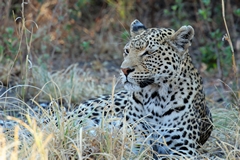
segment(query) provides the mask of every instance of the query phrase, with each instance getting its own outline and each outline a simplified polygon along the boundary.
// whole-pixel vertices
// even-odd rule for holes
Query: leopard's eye
[[[129,49],[125,49],[124,52],[125,55],[128,55],[129,53]]]
[[[141,56],[149,55],[151,53],[149,51],[145,51]]]

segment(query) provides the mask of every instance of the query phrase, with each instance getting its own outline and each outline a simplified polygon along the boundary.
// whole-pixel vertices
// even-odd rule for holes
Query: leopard
[[[189,51],[194,35],[194,30],[192,26],[183,26],[176,31],[168,28],[147,28],[137,19],[130,24],[130,39],[123,49],[123,55],[124,59],[120,67],[120,77],[125,90],[115,93],[113,97],[109,95],[89,100],[80,105],[78,109],[74,111],[74,115],[81,117],[85,115],[91,114],[90,118],[93,125],[97,125],[102,122],[102,117],[107,115],[106,107],[110,109],[112,104],[115,106],[109,111],[115,116],[125,120],[133,126],[135,132],[141,134],[151,145],[154,151],[159,154],[182,156],[183,157],[193,157],[198,155],[198,150],[209,138],[213,129],[212,116],[210,110],[206,104],[202,79],[197,69],[194,66]],[[118,125],[122,128],[123,122],[120,121]],[[155,160],[159,158],[157,155],[154,155]]]
[[[90,99],[82,103],[72,111],[66,114],[67,120],[73,117],[78,119],[76,123],[79,124],[83,122],[81,117],[88,116],[87,126],[97,126],[101,124],[104,117],[110,114],[120,120],[113,123],[114,126],[123,127],[125,120],[132,127],[135,133],[140,135],[138,141],[144,140],[152,147],[154,159],[159,159],[165,155],[185,157],[191,158],[199,155],[198,149],[207,141],[210,136],[213,129],[213,124],[211,112],[206,103],[202,79],[198,71],[194,66],[189,51],[194,35],[194,28],[188,24],[181,27],[176,31],[169,28],[148,28],[136,19],[130,24],[130,38],[123,49],[123,55],[124,59],[120,67],[120,78],[125,90],[120,91],[110,95],[105,95]],[[136,149],[135,154],[142,151]]]

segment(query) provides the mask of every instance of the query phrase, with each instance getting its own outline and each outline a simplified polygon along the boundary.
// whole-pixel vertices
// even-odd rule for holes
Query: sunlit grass
[[[13,126],[4,131],[1,129],[0,139],[1,151],[0,153],[1,159],[8,159],[9,155],[16,155],[11,159],[76,159],[127,159],[132,157],[133,159],[147,156],[147,150],[145,155],[136,155],[131,152],[136,142],[130,137],[134,137],[134,133],[129,126],[126,121],[123,121],[123,126],[121,129],[109,126],[111,122],[116,121],[116,118],[110,116],[109,118],[104,119],[98,127],[90,127],[85,128],[89,120],[87,116],[82,118],[83,124],[76,124],[76,121],[81,118],[75,117],[66,119],[66,112],[61,109],[61,105],[54,103],[52,106],[56,116],[59,117],[57,121],[47,112],[43,112],[41,116],[36,113],[36,117],[27,115],[26,116],[24,121],[14,117],[7,116],[6,119],[16,123],[16,126]],[[42,119],[48,119],[48,123],[43,123]]]
[[[18,124],[11,130],[4,132],[1,128],[0,141],[1,148],[0,155],[1,159],[8,159],[9,156],[12,159],[69,159],[73,158],[82,159],[127,159],[131,157],[132,159],[151,158],[150,148],[146,147],[147,150],[137,155],[131,152],[132,147],[138,143],[128,136],[132,134],[133,138],[135,133],[128,129],[128,125],[125,121],[122,129],[111,127],[109,127],[109,122],[116,120],[110,117],[104,120],[102,124],[97,127],[88,128],[84,128],[88,121],[87,116],[83,118],[86,123],[76,125],[76,118],[65,119],[66,112],[58,108],[62,107],[55,103],[55,111],[59,118],[57,123],[61,125],[56,126],[56,122],[49,114],[48,112],[43,113],[40,117],[36,118],[26,115],[26,122],[14,117],[7,117],[8,120],[12,120]],[[214,126],[214,130],[210,138],[203,147],[208,152],[203,154],[204,157],[218,157],[231,160],[236,160],[240,158],[239,142],[240,142],[240,117],[238,112],[235,107],[229,106],[222,106],[218,108],[212,108],[211,111],[213,115]],[[48,118],[51,120],[46,124],[42,122],[42,118]]]

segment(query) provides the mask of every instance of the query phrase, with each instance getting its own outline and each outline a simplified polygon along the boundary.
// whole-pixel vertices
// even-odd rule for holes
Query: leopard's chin
[[[137,92],[141,91],[142,88],[139,86],[130,82],[126,82],[122,85],[124,85],[124,88],[128,91],[133,92]]]

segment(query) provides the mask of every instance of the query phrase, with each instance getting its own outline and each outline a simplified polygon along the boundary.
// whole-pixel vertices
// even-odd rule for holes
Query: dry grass
[[[76,119],[67,119],[63,118],[66,113],[65,111],[61,109],[61,104],[55,103],[53,101],[53,107],[57,116],[60,117],[58,121],[58,126],[55,125],[56,122],[48,112],[44,113],[40,116],[33,117],[26,116],[26,122],[14,117],[7,117],[7,119],[17,122],[18,125],[6,132],[1,131],[0,138],[0,143],[1,147],[0,154],[0,159],[7,159],[11,157],[10,159],[75,159],[73,158],[82,159],[151,159],[150,149],[149,146],[145,146],[145,150],[139,155],[135,155],[131,151],[134,146],[138,146],[138,143],[130,138],[129,135],[135,136],[132,130],[127,129],[128,124],[125,121],[123,128],[119,129],[113,127],[109,127],[109,122],[116,120],[110,117],[104,120],[102,124],[98,127],[90,128],[84,128],[89,121],[87,116],[82,118],[83,124],[79,125],[76,125]],[[203,147],[206,152],[202,156],[209,158],[213,156],[231,160],[236,160],[240,158],[239,141],[240,143],[240,120],[239,112],[235,106],[231,104],[222,106],[215,104],[210,105],[215,105],[211,110],[214,122],[214,130],[211,137]],[[51,118],[48,124],[43,124],[41,119],[46,118]],[[23,103],[21,100],[18,101]]]
[[[34,99],[37,98],[38,100],[45,99],[45,100],[50,97],[53,99],[57,100],[64,99],[68,104],[75,103],[79,103],[89,97],[93,96],[95,97],[101,95],[105,93],[109,93],[111,87],[107,87],[106,84],[99,85],[95,85],[99,83],[96,77],[91,76],[90,73],[79,68],[77,64],[72,64],[74,65],[70,65],[67,69],[58,71],[54,73],[50,73],[43,68],[35,66],[32,70],[32,77],[34,84],[32,85],[41,87],[47,94],[42,94],[39,92],[35,97],[34,95]],[[34,90],[31,90],[30,93],[34,93]]]
[[[211,110],[213,117],[214,125],[214,129],[211,135],[211,136],[207,142],[204,146],[204,148],[208,153],[211,156],[215,156],[219,157],[223,159],[236,160],[240,158],[240,151],[239,147],[240,137],[239,138],[240,124],[239,111],[234,107],[231,105],[229,106],[222,106],[216,107],[216,106]]]
[[[132,130],[127,128],[128,124],[125,121],[123,128],[119,129],[109,127],[109,121],[115,121],[111,117],[104,120],[102,124],[98,127],[92,128],[84,128],[88,121],[87,116],[82,118],[85,123],[81,125],[75,125],[75,119],[64,119],[66,112],[63,108],[66,107],[71,110],[75,107],[74,105],[89,97],[94,97],[110,91],[112,85],[100,85],[97,79],[84,70],[79,68],[76,64],[70,65],[67,69],[55,72],[49,72],[46,68],[34,65],[32,65],[31,57],[32,37],[34,31],[27,29],[25,25],[26,21],[23,13],[21,20],[22,24],[19,29],[20,45],[26,45],[22,48],[18,48],[14,61],[8,62],[1,66],[2,70],[1,78],[4,84],[8,84],[10,80],[14,80],[15,75],[20,71],[22,77],[20,78],[23,85],[16,85],[0,95],[0,106],[6,110],[17,112],[21,111],[24,114],[22,120],[14,117],[7,117],[7,119],[16,122],[16,126],[5,131],[0,127],[0,159],[9,159],[13,160],[18,159],[59,159],[63,160],[68,159],[145,159],[151,159],[149,146],[145,146],[145,150],[140,155],[136,155],[130,151],[139,144],[133,140],[128,136],[135,136]],[[207,159],[214,156],[224,159],[235,160],[240,159],[240,121],[239,100],[236,104],[225,100],[225,103],[221,105],[215,103],[211,103],[211,109],[213,116],[214,126],[214,130],[210,139],[203,147],[208,152],[203,154]],[[59,117],[56,127],[55,122],[50,113],[43,110],[41,115],[29,116],[29,113],[34,113],[32,106],[28,101],[30,97],[35,106],[42,107],[37,103],[43,100],[52,101],[55,114]],[[27,58],[21,61],[20,67],[16,64],[20,54],[24,52],[24,48],[26,48]],[[57,37],[57,30],[55,33],[51,32],[51,37],[58,40],[56,46],[62,43],[61,38]],[[103,50],[104,53],[109,47],[105,42],[104,45],[99,45],[97,50]],[[41,30],[35,34],[40,37],[43,36],[46,30]],[[42,123],[42,118],[50,118],[49,124]],[[97,40],[100,44],[104,39],[104,35]],[[234,91],[230,94],[237,94],[236,99],[239,99],[239,94]],[[113,19],[105,16],[104,20]],[[114,50],[118,48],[115,43]],[[57,29],[62,29],[57,24]],[[90,30],[85,30],[91,34]],[[232,60],[235,62],[234,55]],[[38,41],[38,37],[34,40]],[[1,119],[6,117],[0,117]]]
[[[16,126],[11,127],[4,131],[1,128],[0,141],[1,148],[0,155],[0,159],[7,159],[11,157],[10,159],[63,159],[61,160],[70,159],[141,159],[141,157],[147,157],[150,152],[148,147],[141,155],[135,155],[131,152],[133,147],[139,145],[128,136],[134,137],[135,136],[132,130],[128,126],[127,122],[123,122],[124,126],[120,129],[109,126],[109,123],[116,121],[116,118],[110,116],[104,120],[98,127],[89,128],[87,126],[89,122],[88,115],[82,118],[83,123],[79,125],[75,122],[81,118],[66,119],[66,113],[60,104],[53,102],[52,106],[55,115],[59,118],[57,122],[58,126],[56,126],[56,122],[52,115],[44,111],[41,115],[31,116],[31,117],[26,113],[25,121],[13,117],[7,116],[6,119],[16,122]],[[42,119],[46,119],[50,119],[48,123],[43,123]],[[30,110],[32,109],[29,105],[23,104]]]

